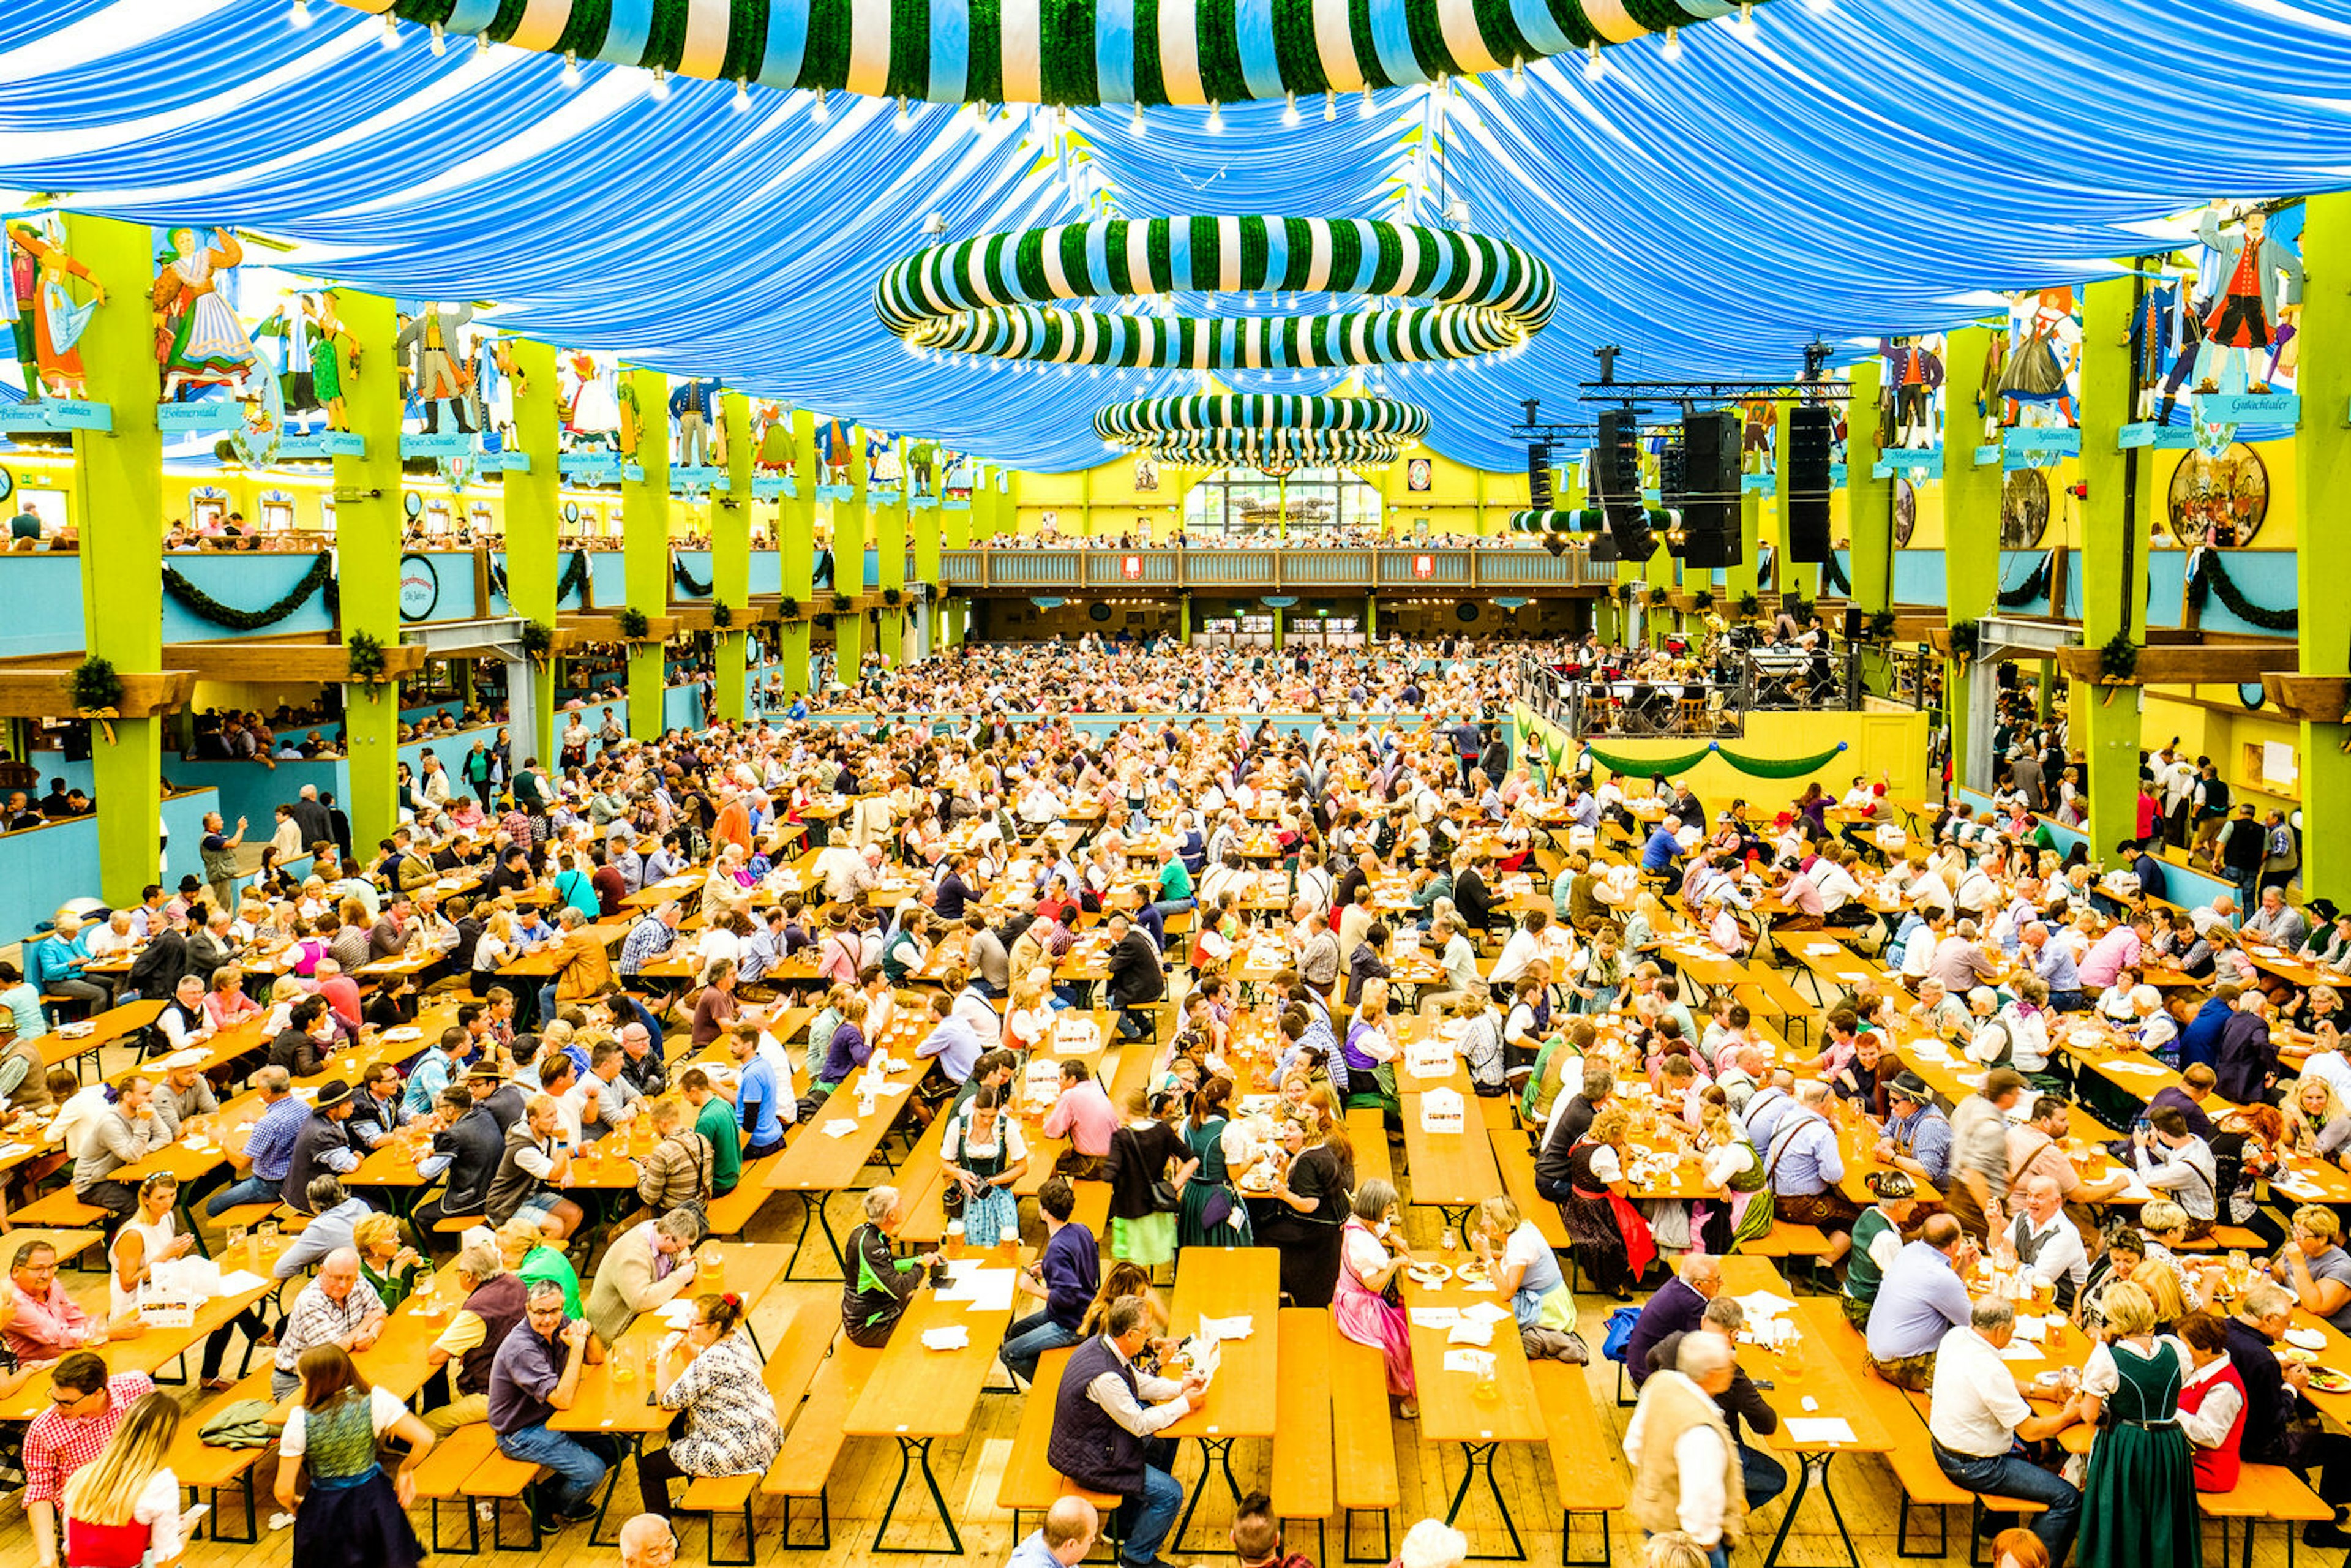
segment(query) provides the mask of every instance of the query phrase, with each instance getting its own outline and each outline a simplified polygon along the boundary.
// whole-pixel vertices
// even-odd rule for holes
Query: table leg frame
[[[1209,1477],[1211,1464],[1220,1461],[1231,1497],[1237,1503],[1243,1494],[1232,1469],[1230,1455],[1236,1437],[1200,1436],[1196,1438],[1201,1448],[1203,1470],[1199,1484],[1191,1490],[1185,1510],[1164,1552],[1182,1552],[1181,1544]],[[1197,1548],[1193,1550],[1197,1555],[1237,1555],[1229,1549]]]
[[[1591,1511],[1589,1516],[1597,1520],[1601,1551],[1597,1557],[1576,1558],[1570,1555],[1575,1511],[1562,1510],[1561,1568],[1609,1568],[1613,1561],[1613,1542],[1609,1528],[1611,1514],[1604,1511]]]
[[[1834,1457],[1834,1452],[1804,1456],[1797,1487],[1786,1505],[1782,1522],[1764,1560],[1764,1568],[1778,1568],[1782,1549],[1802,1501],[1817,1478],[1818,1488],[1826,1501],[1846,1554],[1847,1568],[1861,1568],[1860,1561],[1829,1482],[1828,1469]]]
[[[790,1282],[838,1282],[845,1279],[845,1265],[841,1258],[840,1244],[831,1228],[826,1201],[829,1194],[814,1190],[799,1192],[803,1207],[800,1226],[795,1239],[793,1258],[788,1261],[783,1279]],[[799,1275],[794,1271],[802,1253],[812,1221],[820,1225],[830,1250],[835,1260],[836,1273],[829,1281],[820,1277]]]
[[[643,1443],[642,1436],[630,1434],[623,1438],[625,1446],[607,1471],[603,1491],[594,1520],[590,1523],[589,1545],[592,1547],[618,1547],[617,1535],[612,1542],[601,1541],[599,1537],[610,1511],[622,1470],[640,1459]]]
[[[877,1524],[872,1551],[893,1554],[933,1554],[939,1550],[932,1546],[889,1545],[883,1541],[915,1458],[919,1458],[922,1476],[949,1539],[948,1552],[960,1556],[964,1551],[960,1534],[928,1460],[933,1438],[901,1436],[895,1437],[901,1451],[901,1468],[897,1481]]]
[[[1458,1516],[1479,1469],[1483,1469],[1492,1498],[1514,1548],[1510,1553],[1471,1553],[1470,1561],[1526,1561],[1526,1552],[1492,1467],[1500,1445],[1499,1441],[1474,1442],[1464,1440],[1461,1445],[1466,1461],[1464,1477],[1452,1500],[1445,1520],[1449,1526]]]

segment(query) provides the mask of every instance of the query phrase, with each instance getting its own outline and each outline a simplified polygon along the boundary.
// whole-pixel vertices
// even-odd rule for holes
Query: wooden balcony
[[[1539,596],[1592,595],[1614,582],[1614,568],[1593,563],[1583,552],[1570,551],[1556,557],[1538,549],[1280,548],[1120,549],[1016,547],[942,551],[943,589],[952,593],[1084,595],[1109,592],[1298,593],[1325,595],[1338,591],[1383,594],[1446,593],[1489,596],[1507,591]]]

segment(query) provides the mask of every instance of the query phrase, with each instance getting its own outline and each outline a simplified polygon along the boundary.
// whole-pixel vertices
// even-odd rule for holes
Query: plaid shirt
[[[355,1282],[348,1297],[340,1304],[328,1296],[319,1281],[314,1279],[298,1295],[281,1332],[273,1367],[281,1374],[295,1374],[300,1355],[308,1349],[350,1338],[371,1319],[384,1316],[385,1310],[380,1297],[363,1279]]]
[[[255,1124],[245,1147],[254,1176],[273,1185],[284,1182],[294,1148],[303,1124],[310,1114],[310,1104],[300,1097],[290,1094],[266,1112]]]
[[[143,1374],[127,1373],[109,1377],[106,1386],[108,1407],[96,1416],[74,1419],[52,1406],[35,1417],[26,1432],[23,1447],[23,1466],[28,1480],[24,1503],[57,1502],[67,1479],[102,1451],[130,1405],[154,1390],[151,1379]]]
[[[619,972],[624,975],[636,975],[643,965],[669,950],[674,940],[674,932],[655,915],[649,914],[632,925],[624,940],[619,962]]]

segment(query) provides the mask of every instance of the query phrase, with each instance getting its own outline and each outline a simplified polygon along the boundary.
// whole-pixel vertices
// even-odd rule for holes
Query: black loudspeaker
[[[1860,606],[1849,602],[1844,610],[1844,635],[1848,642],[1859,642],[1865,632],[1865,613]]]
[[[1622,559],[1646,562],[1655,552],[1656,541],[1648,525],[1646,503],[1641,492],[1637,442],[1637,419],[1631,411],[1619,409],[1602,413],[1594,463],[1598,471],[1601,504],[1609,531]]]
[[[1801,563],[1821,563],[1830,557],[1830,476],[1834,412],[1822,404],[1800,403],[1791,411],[1789,451],[1783,455],[1789,475],[1788,559]]]
[[[1666,440],[1659,447],[1659,506],[1669,514],[1681,512],[1686,504],[1687,486],[1687,452],[1679,438]],[[1687,526],[1667,535],[1667,549],[1677,559],[1685,558],[1687,546]]]
[[[1550,449],[1547,444],[1534,444],[1528,448],[1528,466],[1531,509],[1550,510],[1554,506]]]
[[[1702,569],[1735,566],[1741,562],[1740,490],[1741,425],[1735,410],[1690,416],[1683,424],[1685,486],[1681,506],[1687,564]]]

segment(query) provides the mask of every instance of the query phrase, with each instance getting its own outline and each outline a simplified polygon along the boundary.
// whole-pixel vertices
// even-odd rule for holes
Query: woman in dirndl
[[[1178,1218],[1177,1248],[1197,1245],[1252,1246],[1249,1211],[1234,1184],[1253,1161],[1246,1130],[1237,1128],[1228,1116],[1233,1081],[1219,1074],[1208,1077],[1194,1095],[1190,1112],[1179,1133],[1200,1166],[1185,1186]]]
[[[281,1438],[275,1495],[281,1509],[294,1513],[292,1558],[296,1563],[334,1563],[358,1568],[413,1568],[425,1554],[404,1511],[414,1498],[414,1471],[434,1445],[434,1435],[392,1392],[369,1385],[342,1347],[327,1343],[304,1352],[297,1364],[302,1386]],[[389,1435],[407,1443],[407,1454],[395,1477],[386,1478],[378,1458],[379,1443]],[[308,1477],[308,1492],[297,1499],[298,1471]]]
[[[1026,1167],[1027,1153],[1019,1125],[1001,1110],[1002,1091],[993,1085],[982,1085],[949,1121],[941,1147],[942,1166],[948,1178],[959,1185],[964,1194],[961,1214],[965,1244],[975,1249],[985,1249],[1019,1236],[1018,1203],[1012,1189]]]
[[[1560,1200],[1562,1215],[1585,1273],[1596,1287],[1626,1301],[1657,1253],[1649,1224],[1626,1195],[1623,1162],[1630,1120],[1628,1113],[1613,1106],[1600,1113],[1569,1151],[1567,1191]]]
[[[1353,1341],[1382,1351],[1388,1393],[1401,1399],[1397,1414],[1407,1420],[1417,1416],[1408,1320],[1399,1299],[1391,1295],[1396,1273],[1411,1260],[1398,1232],[1399,1197],[1391,1183],[1377,1177],[1365,1179],[1353,1197],[1351,1214],[1341,1231],[1341,1265],[1332,1305],[1338,1332]]]

